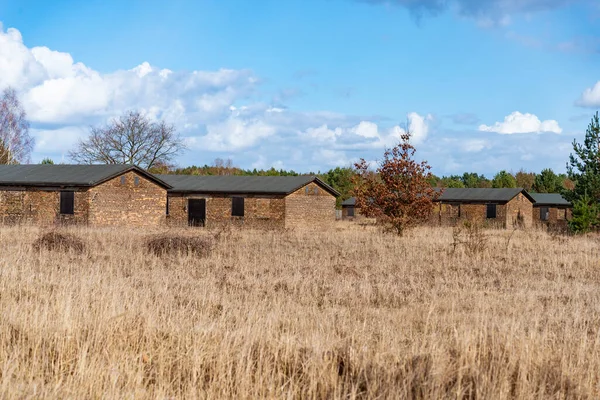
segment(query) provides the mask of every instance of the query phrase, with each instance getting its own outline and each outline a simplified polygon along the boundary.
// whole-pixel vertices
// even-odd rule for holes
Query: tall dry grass
[[[33,245],[43,232],[33,227],[0,228],[0,398],[368,398],[600,398],[600,239],[551,237],[540,231],[487,231],[486,247],[471,256],[461,245],[454,252],[452,229],[420,228],[401,238],[383,235],[372,230],[339,223],[328,233],[236,231],[221,233],[208,256],[180,253],[157,257],[146,252],[146,231],[68,229],[85,243],[85,250],[55,251]],[[178,233],[209,235],[200,229]]]

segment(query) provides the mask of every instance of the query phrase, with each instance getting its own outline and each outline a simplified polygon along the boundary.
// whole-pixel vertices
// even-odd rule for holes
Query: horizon
[[[407,127],[412,132],[418,159],[426,159],[437,177],[476,172],[490,178],[500,170],[538,172],[547,167],[564,174],[573,139],[581,142],[592,116],[600,107],[600,4],[592,0],[539,0],[475,2],[471,0],[441,2],[396,0],[279,1],[270,0],[248,3],[241,0],[161,3],[154,1],[83,3],[67,0],[53,2],[0,0],[0,88],[15,87],[31,122],[31,133],[37,142],[31,159],[35,164],[45,158],[68,162],[66,155],[92,126],[102,124],[128,110],[136,109],[175,125],[190,148],[174,161],[179,167],[210,165],[216,158],[231,159],[234,165],[245,170],[274,168],[306,173],[350,166],[357,159],[380,160],[385,147],[393,146]]]

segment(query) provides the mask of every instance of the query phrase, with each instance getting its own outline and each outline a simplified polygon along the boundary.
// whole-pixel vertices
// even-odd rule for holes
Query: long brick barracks
[[[42,225],[69,223],[94,226],[129,226],[136,227],[168,225],[173,226],[214,227],[221,225],[235,225],[264,228],[297,228],[326,229],[336,220],[335,203],[339,193],[316,176],[228,176],[154,175],[136,166],[128,165],[1,165],[0,170],[0,222],[4,224],[27,223]],[[434,225],[454,225],[465,219],[502,227],[522,226],[527,227],[537,224],[565,224],[570,217],[572,205],[558,194],[531,194],[521,188],[503,189],[445,189],[437,200],[428,223]],[[352,197],[342,203],[341,219],[355,219],[362,217]]]
[[[2,165],[0,169],[0,219],[4,224],[27,223],[46,225],[61,223],[70,223],[94,226],[158,226],[162,225],[212,227],[224,224],[236,224],[253,227],[291,228],[300,227],[321,229],[330,225],[336,218],[335,203],[338,192],[315,176],[273,177],[152,175],[139,167],[128,165]]]

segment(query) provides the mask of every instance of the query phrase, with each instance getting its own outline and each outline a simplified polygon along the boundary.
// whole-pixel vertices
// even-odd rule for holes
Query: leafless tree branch
[[[81,164],[103,163],[108,164],[134,164],[147,169],[159,164],[169,164],[175,156],[181,153],[185,148],[185,144],[173,125],[169,125],[163,121],[154,122],[138,111],[129,111],[122,116],[111,121],[108,125],[101,127],[91,127],[89,138],[80,141],[75,149],[69,153],[69,157],[74,161]]]

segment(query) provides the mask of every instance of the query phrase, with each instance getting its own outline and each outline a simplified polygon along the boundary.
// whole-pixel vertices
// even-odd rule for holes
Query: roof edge
[[[160,179],[160,178],[136,165],[129,165],[128,167],[118,172],[94,182],[89,185],[91,187],[97,186],[110,180],[132,171],[136,172],[150,180],[168,190],[173,187]]]
[[[341,196],[341,193],[340,193],[332,187],[318,177],[313,175],[314,176],[311,176],[312,179],[302,184],[290,191],[284,194],[288,195],[294,192],[310,183],[315,182],[317,183],[324,189],[334,196],[337,197]]]

